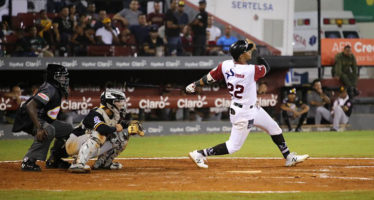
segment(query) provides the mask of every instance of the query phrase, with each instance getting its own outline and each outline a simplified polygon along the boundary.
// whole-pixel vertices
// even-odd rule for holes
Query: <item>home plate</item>
[[[226,171],[230,173],[234,173],[249,174],[257,174],[263,172],[260,170],[254,170],[250,171]]]

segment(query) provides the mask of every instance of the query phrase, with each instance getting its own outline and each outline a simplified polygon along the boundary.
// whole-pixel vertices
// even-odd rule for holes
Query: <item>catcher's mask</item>
[[[114,89],[106,89],[101,95],[100,100],[101,98],[101,104],[112,111],[115,114],[113,115],[118,115],[122,118],[124,118],[126,114],[127,107],[126,102],[126,97],[125,95],[122,91]]]
[[[241,54],[242,54],[253,49],[254,45],[250,43],[249,43],[245,40],[238,40],[237,42],[233,43],[230,47],[229,51],[231,55],[234,59],[236,61],[237,61]]]
[[[48,82],[60,89],[64,94],[67,98],[68,95],[69,87],[69,79],[68,75],[69,75],[67,68],[61,65],[57,64],[48,64],[47,69],[47,82]]]

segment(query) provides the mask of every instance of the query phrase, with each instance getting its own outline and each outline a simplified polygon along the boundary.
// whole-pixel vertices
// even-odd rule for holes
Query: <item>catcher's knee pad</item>
[[[90,135],[86,134],[79,136],[79,137],[74,134],[71,134],[67,141],[66,140],[65,148],[67,152],[70,156],[76,155],[78,154],[81,147],[85,142],[89,139]]]
[[[98,132],[94,131],[92,133],[86,142],[83,143],[79,151],[77,162],[78,163],[86,164],[88,160],[97,156],[101,145],[105,142],[106,137],[99,134]]]
[[[79,149],[78,143],[77,140],[78,137],[76,135],[72,134],[71,134],[67,141],[66,140],[65,147],[66,151],[70,156],[75,155],[78,153]]]

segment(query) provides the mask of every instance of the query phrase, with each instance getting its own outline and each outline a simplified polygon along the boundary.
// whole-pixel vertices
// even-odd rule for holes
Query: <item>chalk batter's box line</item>
[[[220,160],[218,159],[231,160],[283,160],[283,158],[277,157],[209,157],[210,160],[215,159]],[[189,157],[129,157],[125,158],[116,158],[116,160],[178,160],[189,159]],[[374,160],[374,158],[370,158],[364,157],[360,158],[344,157],[313,157],[308,159],[319,160]],[[23,160],[16,160],[12,161],[0,161],[0,163],[13,163],[20,162]],[[64,159],[67,160],[74,160],[72,159]],[[92,159],[90,160],[94,160],[96,159]]]

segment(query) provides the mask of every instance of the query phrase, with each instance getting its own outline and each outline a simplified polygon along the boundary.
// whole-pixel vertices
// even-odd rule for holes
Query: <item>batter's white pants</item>
[[[270,135],[277,135],[282,134],[282,131],[278,124],[275,122],[263,108],[259,106],[253,106],[253,109],[245,105],[242,109],[232,104],[231,109],[235,110],[234,111],[234,115],[231,111],[230,113],[230,120],[232,124],[232,128],[230,137],[226,144],[229,154],[231,154],[239,150],[243,145],[249,133],[251,128],[253,125],[264,130]],[[250,123],[253,122],[253,124]]]

